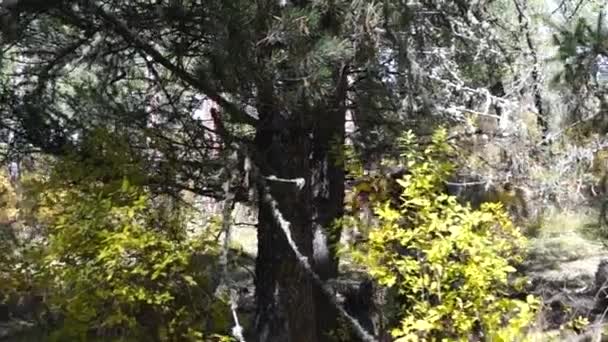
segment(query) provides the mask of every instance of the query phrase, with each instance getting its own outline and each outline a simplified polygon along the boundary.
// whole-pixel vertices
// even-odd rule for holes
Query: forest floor
[[[553,215],[543,223],[536,235],[530,238],[529,256],[523,266],[524,272],[529,280],[530,292],[542,299],[544,306],[538,322],[538,328],[543,331],[541,340],[581,341],[598,334],[604,327],[607,313],[596,310],[598,295],[595,278],[601,259],[608,259],[608,247],[602,243],[601,232],[597,224],[597,215],[591,211],[563,212]],[[566,328],[580,329],[581,334],[566,333]],[[583,327],[584,318],[588,321],[588,325]]]

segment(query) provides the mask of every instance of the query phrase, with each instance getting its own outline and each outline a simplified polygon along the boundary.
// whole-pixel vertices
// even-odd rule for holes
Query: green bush
[[[44,285],[51,311],[58,313],[62,319],[60,329],[53,334],[59,340],[86,340],[92,333],[139,340],[150,338],[154,340],[205,341],[215,338],[213,332],[228,332],[230,325],[227,302],[213,295],[216,282],[212,279],[218,258],[217,229],[211,228],[199,236],[188,236],[186,228],[188,213],[177,204],[169,210],[162,210],[163,197],[151,193],[140,181],[145,178],[137,174],[138,166],[133,154],[117,136],[108,142],[103,134],[99,136],[104,139],[102,152],[109,159],[103,170],[86,172],[97,166],[79,155],[68,156],[52,164],[51,172],[30,185],[29,195],[36,197],[36,214],[47,228],[46,241],[41,257],[33,261],[38,269],[37,283]],[[96,141],[89,147],[95,152]]]
[[[394,289],[398,294],[400,308],[400,322],[391,332],[398,341],[427,341],[431,340],[452,341],[475,339],[498,341],[513,341],[525,338],[525,330],[534,320],[537,302],[531,295],[526,301],[509,298],[511,279],[515,271],[514,265],[522,261],[527,240],[511,222],[499,203],[485,203],[478,211],[459,204],[455,198],[444,193],[444,182],[453,170],[453,165],[448,161],[451,153],[444,130],[438,130],[428,148],[418,146],[412,134],[407,134],[403,140],[403,160],[409,172],[398,182],[402,189],[398,206],[388,201],[374,203],[378,224],[369,231],[366,242],[351,251],[355,261],[365,266],[370,274],[379,284]]]

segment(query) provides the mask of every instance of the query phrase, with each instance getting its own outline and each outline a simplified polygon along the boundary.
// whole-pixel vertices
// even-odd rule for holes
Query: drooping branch
[[[126,41],[132,44],[137,48],[141,50],[149,56],[156,62],[168,69],[185,82],[203,93],[227,111],[232,117],[237,122],[255,125],[256,119],[218,93],[215,89],[203,79],[196,77],[173,63],[152,46],[145,42],[140,38],[121,20],[113,15],[108,13],[99,6],[95,5],[95,12],[105,21],[111,25],[115,32],[119,34]]]
[[[141,51],[171,72],[185,83],[201,92],[224,109],[231,117],[234,122],[254,125],[257,119],[223,96],[210,84],[203,78],[194,76],[186,70],[173,63],[159,51],[151,45],[143,40],[134,32],[130,29],[124,21],[114,15],[107,12],[99,5],[92,1],[88,3],[93,9],[95,14],[110,26],[115,33],[135,48]],[[55,7],[60,7],[64,1],[16,0],[7,1],[5,0],[0,7],[11,12],[37,12]],[[71,9],[61,8],[64,12],[75,15]]]

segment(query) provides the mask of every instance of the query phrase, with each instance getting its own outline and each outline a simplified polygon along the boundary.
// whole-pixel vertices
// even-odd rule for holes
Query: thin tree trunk
[[[528,9],[526,0],[520,3],[519,0],[514,0],[515,7],[518,12],[518,18],[521,29],[524,33],[526,42],[533,65],[531,75],[533,84],[532,85],[532,91],[537,112],[537,124],[541,132],[543,142],[545,142],[549,132],[549,120],[543,106],[542,87],[540,64],[537,48],[534,43],[530,26],[530,19],[526,12]]]

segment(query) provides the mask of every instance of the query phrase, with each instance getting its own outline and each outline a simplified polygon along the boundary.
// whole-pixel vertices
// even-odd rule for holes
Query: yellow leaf
[[[192,286],[196,286],[198,285],[196,281],[194,280],[192,276],[188,275],[184,275],[183,278],[188,284],[188,285]]]

